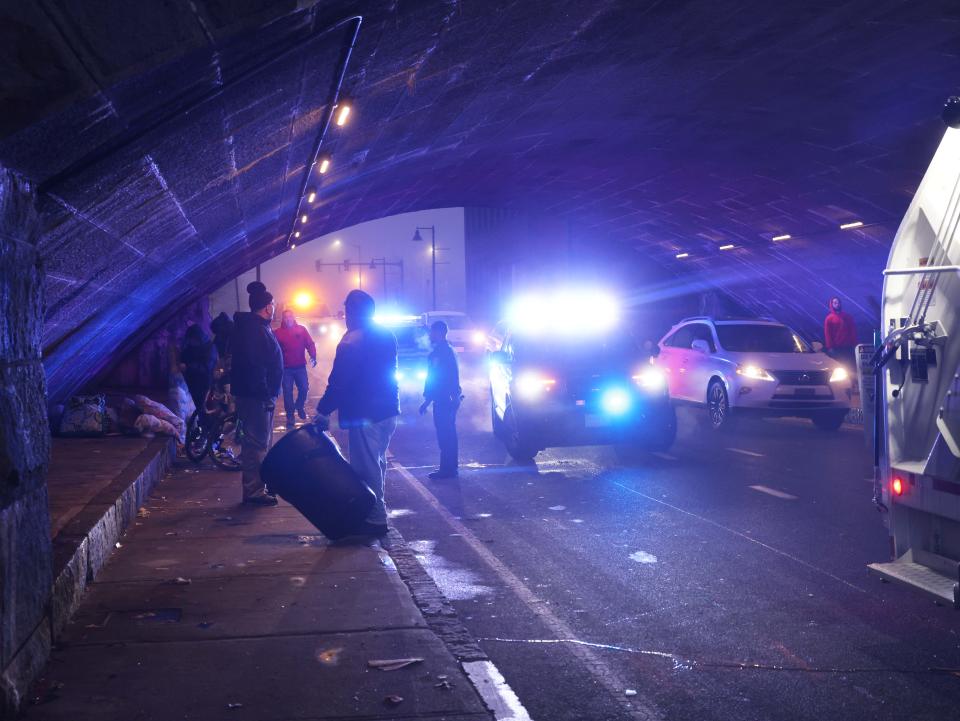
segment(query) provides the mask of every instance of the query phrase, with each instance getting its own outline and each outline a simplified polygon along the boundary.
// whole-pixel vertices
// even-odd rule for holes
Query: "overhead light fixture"
[[[320,162],[318,170],[319,174],[325,174],[329,169],[330,165],[330,161],[329,157],[324,157]]]
[[[792,239],[792,237],[790,234],[783,234],[777,235],[772,237],[771,240],[774,242]]]
[[[294,243],[292,244],[291,245],[291,250],[294,250],[296,248],[296,244]]]
[[[352,110],[350,103],[341,103],[338,107],[335,121],[337,126],[342,127],[346,124]]]
[[[689,253],[685,252],[683,252],[675,255],[676,259],[683,259],[689,257]]]
[[[419,227],[415,230],[415,233],[411,240],[414,242],[422,242],[423,240]]]
[[[851,222],[845,223],[839,226],[841,230],[853,229],[861,227],[864,225],[863,221],[855,221]]]
[[[341,245],[341,240],[339,239],[334,239],[332,243],[333,247],[337,247]]]
[[[302,221],[300,222],[304,224],[307,222],[308,218],[307,214],[303,214],[300,219]]]
[[[299,238],[300,236],[300,231],[295,231],[294,234],[294,238]]]
[[[733,244],[726,244],[719,247],[719,250],[723,251],[732,249],[736,246]]]
[[[317,195],[316,189],[310,187],[307,192],[307,202],[311,204],[315,202]]]

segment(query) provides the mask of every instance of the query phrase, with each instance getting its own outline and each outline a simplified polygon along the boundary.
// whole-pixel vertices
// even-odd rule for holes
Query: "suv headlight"
[[[650,392],[660,392],[666,389],[667,382],[665,374],[661,369],[654,367],[647,367],[636,374],[632,376],[632,380],[641,388]]]
[[[829,380],[830,383],[847,381],[850,377],[848,372],[843,366],[838,366],[833,370]]]
[[[747,378],[756,380],[773,381],[777,381],[769,372],[762,368],[752,365],[742,365],[737,367],[736,373]]]

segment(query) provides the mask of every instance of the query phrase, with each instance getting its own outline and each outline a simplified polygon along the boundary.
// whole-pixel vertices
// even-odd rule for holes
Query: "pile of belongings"
[[[107,406],[104,394],[73,396],[65,406],[59,425],[59,435],[69,437],[93,437],[116,433],[149,437],[159,434],[177,438],[182,443],[185,439],[186,424],[184,420],[165,406],[143,395],[136,395],[132,398],[123,398],[118,407]]]

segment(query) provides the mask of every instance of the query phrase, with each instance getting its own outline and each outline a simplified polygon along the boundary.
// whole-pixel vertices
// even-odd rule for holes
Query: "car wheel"
[[[819,429],[825,431],[836,431],[842,426],[847,414],[847,410],[835,410],[833,411],[827,411],[813,415],[811,419],[814,425]]]
[[[707,422],[710,428],[715,431],[728,430],[732,427],[733,421],[727,392],[724,384],[720,380],[715,380],[710,383],[707,392]]]
[[[650,436],[644,445],[648,450],[662,452],[667,450],[672,446],[675,441],[677,433],[677,421],[676,410],[671,404],[661,419],[661,424]]]
[[[509,455],[518,462],[531,462],[539,451],[527,442],[522,436],[517,418],[511,403],[508,400],[504,416],[502,439]]]

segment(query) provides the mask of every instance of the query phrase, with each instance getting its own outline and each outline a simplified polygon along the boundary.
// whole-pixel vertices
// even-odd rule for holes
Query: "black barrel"
[[[333,439],[309,423],[286,434],[269,451],[261,467],[261,475],[268,488],[295,507],[328,538],[335,540],[354,533],[367,516],[375,503],[375,495],[345,459]]]

